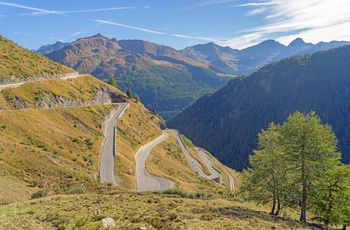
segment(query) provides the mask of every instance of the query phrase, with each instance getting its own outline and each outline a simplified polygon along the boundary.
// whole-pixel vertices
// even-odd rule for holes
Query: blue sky
[[[37,49],[42,45],[55,43],[56,41],[71,42],[79,38],[93,35],[99,33],[109,38],[124,39],[140,39],[174,47],[180,49],[197,44],[213,42],[219,45],[241,49],[258,43],[268,39],[274,39],[286,45],[296,38],[301,37],[307,42],[316,43],[320,41],[343,40],[350,41],[350,0],[201,0],[98,0],[63,0],[59,1],[37,0],[17,0],[15,1],[0,1],[0,34],[29,49]]]

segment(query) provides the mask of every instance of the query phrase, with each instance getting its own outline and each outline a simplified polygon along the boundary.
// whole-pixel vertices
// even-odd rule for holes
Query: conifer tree
[[[129,98],[133,98],[132,97],[130,89],[128,89],[126,90],[126,94]]]
[[[117,87],[117,85],[116,81],[114,77],[110,77],[109,81],[108,82],[109,84],[115,87]]]
[[[336,150],[337,140],[334,133],[329,125],[322,125],[319,117],[313,112],[305,114],[298,111],[288,117],[287,121],[282,125],[280,130],[281,148],[284,153],[285,163],[285,169],[290,172],[289,177],[291,186],[288,189],[289,197],[295,202],[297,201],[301,208],[300,217],[300,221],[306,222],[306,212],[308,204],[309,194],[318,189],[315,185],[317,179],[322,177],[326,171],[336,167],[340,162],[340,155]]]

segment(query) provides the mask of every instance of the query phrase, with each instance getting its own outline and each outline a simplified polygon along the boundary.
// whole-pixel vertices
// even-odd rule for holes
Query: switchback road
[[[206,178],[213,179],[218,180],[216,181],[221,181],[221,173],[214,168],[212,163],[209,159],[208,157],[209,157],[202,149],[196,146],[195,145],[195,149],[197,153],[209,170],[211,175],[206,175]]]
[[[163,131],[163,134],[145,145],[141,147],[135,156],[136,166],[137,191],[164,191],[164,190],[172,188],[174,186],[174,182],[170,180],[163,178],[151,175],[147,172],[145,165],[146,160],[152,148],[166,139],[169,135],[166,131]]]
[[[129,107],[129,103],[118,103],[119,106],[118,109],[111,112],[107,125],[106,130],[104,130],[105,134],[105,139],[103,147],[103,150],[100,162],[100,179],[101,183],[111,183],[117,187],[117,183],[115,182],[114,169],[114,157],[116,153],[116,120],[123,115],[124,111]]]
[[[200,163],[190,155],[181,139],[178,131],[177,130],[169,129],[168,131],[173,133],[176,136],[177,140],[178,143],[181,149],[189,163],[191,168],[201,176],[201,177],[208,178],[208,174],[207,176],[203,171],[203,169]]]

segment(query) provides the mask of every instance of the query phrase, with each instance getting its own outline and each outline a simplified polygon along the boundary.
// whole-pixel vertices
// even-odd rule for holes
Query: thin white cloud
[[[114,8],[110,8],[94,9],[83,10],[67,11],[38,11],[33,13],[21,14],[21,15],[25,16],[27,15],[36,16],[52,14],[63,14],[80,13],[94,12],[107,11],[123,10],[130,9],[134,9],[134,7],[112,7]]]
[[[110,21],[100,20],[91,20],[102,24],[106,24],[110,25],[123,27],[136,30],[142,31],[148,33],[152,33],[154,34],[165,35],[180,38],[192,39],[196,40],[200,40],[204,41],[211,42],[219,43],[220,41],[215,39],[204,37],[200,37],[192,36],[177,34],[171,34],[163,32],[152,30],[144,28],[137,27],[119,23],[114,22]]]
[[[297,37],[302,37],[305,41],[315,43],[320,41],[343,40],[350,40],[350,16],[349,12],[350,6],[350,1],[346,0],[329,1],[309,0],[300,1],[300,0],[268,0],[264,2],[242,4],[237,6],[249,8],[247,16],[254,15],[258,13],[262,13],[264,25],[240,31],[244,35],[224,42],[225,44],[235,48],[243,48],[256,43],[269,39],[274,39],[284,44],[288,44]],[[260,7],[264,7],[263,11],[259,12]]]
[[[259,14],[260,14],[266,11],[266,8],[257,8],[259,9],[255,9],[251,11],[250,10],[247,14],[246,12],[246,16],[253,16]]]
[[[202,7],[213,5],[221,4],[225,3],[234,2],[238,0],[205,0],[207,1],[203,1],[199,3],[191,5],[185,8],[186,9],[190,9]]]
[[[102,20],[101,20],[92,20],[92,21],[101,23],[106,24],[117,26],[128,28],[141,31],[149,33],[158,34],[160,34],[165,35],[166,33],[153,30],[151,30],[143,28],[132,26],[124,24],[108,21]]]
[[[253,7],[268,6],[277,4],[280,2],[276,2],[270,1],[272,2],[255,2],[243,4],[234,5],[230,5],[230,7]]]
[[[220,41],[215,39],[203,37],[190,36],[186,35],[174,34],[169,34],[172,36],[181,38],[185,38],[199,40],[207,41],[212,42],[219,43]]]
[[[4,5],[6,6],[18,8],[30,10],[38,12],[42,12],[45,13],[43,12],[54,14],[55,12],[56,11],[52,11],[38,8],[22,5],[13,3],[4,2],[0,2],[0,5]]]
[[[96,9],[78,10],[66,11],[48,10],[39,8],[28,6],[13,3],[5,2],[0,2],[0,5],[4,5],[6,6],[29,10],[34,11],[33,13],[29,13],[21,14],[19,15],[26,16],[28,15],[31,16],[50,15],[51,14],[63,15],[73,13],[83,13],[92,12],[107,11],[124,10],[128,9],[132,9],[135,7],[122,7],[104,8]]]
[[[72,34],[67,37],[63,38],[62,41],[65,41],[69,39],[70,38],[77,36],[90,30],[101,25],[106,24],[104,23],[99,23],[95,25],[94,25],[89,28],[78,31]]]

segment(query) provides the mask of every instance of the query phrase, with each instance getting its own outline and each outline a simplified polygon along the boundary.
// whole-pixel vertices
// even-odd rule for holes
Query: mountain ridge
[[[180,52],[170,47],[140,40],[126,40],[118,41],[115,39],[109,39],[99,34],[85,38],[81,38],[59,50],[46,55],[51,59],[73,68],[82,73],[89,73],[105,81],[109,81],[111,77],[115,79],[119,88],[124,91],[130,89],[133,94],[137,94],[149,110],[155,109],[164,119],[168,119],[196,100],[205,93],[211,92],[223,86],[233,76],[222,72],[187,57]]]

